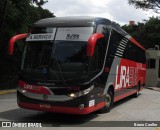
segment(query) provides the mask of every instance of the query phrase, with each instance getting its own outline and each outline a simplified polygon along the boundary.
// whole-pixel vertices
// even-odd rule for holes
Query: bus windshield
[[[81,78],[85,76],[86,76],[88,68],[87,67],[88,59],[87,61],[86,50],[86,42],[76,41],[55,41],[54,43],[49,41],[45,42],[40,42],[28,42],[28,43],[25,48],[24,59],[22,67],[23,72],[27,75],[37,79],[62,80],[60,79],[63,78],[66,80]]]
[[[46,27],[48,28],[33,28],[32,31],[26,39],[26,44],[23,55],[22,61],[22,65],[21,67],[23,75],[33,79],[48,80],[66,80],[83,79],[87,76],[88,70],[88,66],[89,60],[86,53],[87,51],[87,43],[90,36],[92,35],[93,31],[93,27],[66,27],[52,28]]]

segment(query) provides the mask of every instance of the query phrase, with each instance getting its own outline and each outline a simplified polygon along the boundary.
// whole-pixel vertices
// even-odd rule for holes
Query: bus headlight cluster
[[[26,92],[28,91],[19,87],[18,89],[19,89],[22,94],[28,93]]]
[[[24,94],[28,92],[27,91],[22,89],[21,88],[21,92]]]
[[[68,94],[69,97],[74,98],[86,95],[87,94],[94,88],[94,85],[92,85],[92,86],[84,90],[77,92]]]

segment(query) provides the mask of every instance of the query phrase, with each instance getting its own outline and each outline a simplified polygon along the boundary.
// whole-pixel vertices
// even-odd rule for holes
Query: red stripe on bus
[[[137,45],[139,47],[144,50],[146,50],[143,46],[138,43],[134,38],[131,38],[130,41]]]
[[[19,79],[18,84],[19,88],[23,90],[26,90],[28,92],[38,94],[51,95],[52,95],[52,91],[48,88],[43,86],[32,85],[24,82],[20,80]]]
[[[124,93],[124,94],[117,96],[114,97],[114,102],[118,101],[133,94],[137,92],[137,90],[132,90],[132,91]]]
[[[29,109],[43,111],[54,112],[59,113],[74,114],[88,114],[101,108],[105,106],[105,102],[98,103],[96,106],[93,106],[82,109],[75,107],[77,108],[66,107],[58,106],[54,106],[47,104],[36,104],[28,103],[20,102],[18,103],[19,107]]]

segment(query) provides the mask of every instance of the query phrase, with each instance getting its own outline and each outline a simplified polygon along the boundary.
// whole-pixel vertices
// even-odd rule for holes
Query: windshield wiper
[[[55,61],[56,59],[57,65],[58,67],[60,72],[61,78],[66,86],[67,84],[63,76],[62,70],[58,61],[57,57],[54,57]]]

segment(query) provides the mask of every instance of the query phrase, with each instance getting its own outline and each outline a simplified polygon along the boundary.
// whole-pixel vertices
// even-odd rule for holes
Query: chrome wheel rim
[[[106,106],[109,107],[111,103],[111,96],[108,94],[106,94],[105,99]]]

